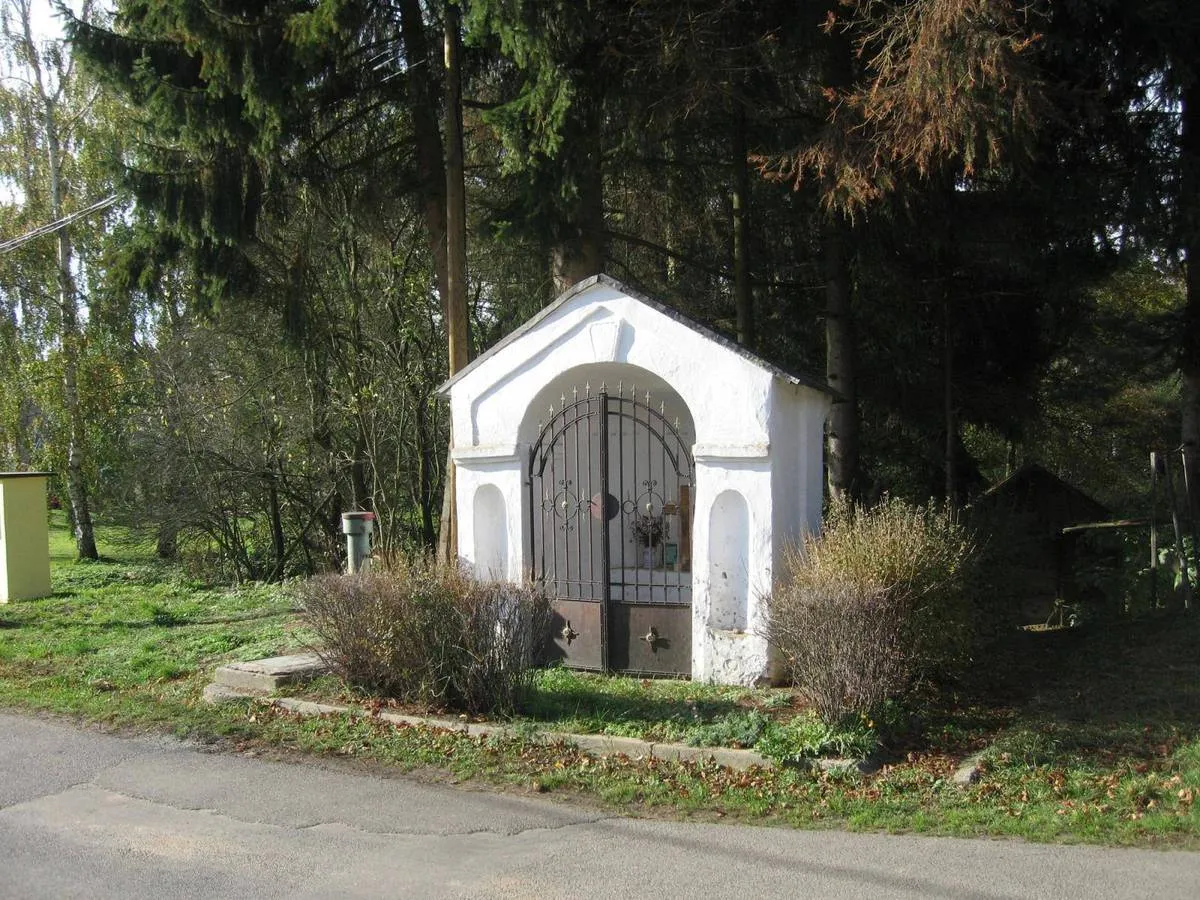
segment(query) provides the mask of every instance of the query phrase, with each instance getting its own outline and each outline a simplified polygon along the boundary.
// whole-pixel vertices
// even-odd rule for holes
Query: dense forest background
[[[386,549],[436,543],[447,476],[447,411],[432,391],[444,378],[580,279],[603,270],[794,371],[824,373],[840,394],[829,424],[829,489],[834,496],[970,499],[1024,463],[1037,461],[1124,516],[1146,508],[1149,450],[1181,452],[1194,474],[1200,435],[1200,285],[1188,262],[1200,256],[1200,8],[1178,0],[788,0],[206,0],[119,0],[112,12],[86,3],[58,11],[66,38],[45,38],[42,2],[3,0],[0,108],[0,467],[53,469],[83,556],[95,555],[92,515],[156,527],[161,551],[225,578],[277,578],[334,563],[342,509],[374,509]]]

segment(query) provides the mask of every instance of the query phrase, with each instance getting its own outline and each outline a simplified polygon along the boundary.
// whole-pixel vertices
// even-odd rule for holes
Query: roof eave
[[[530,331],[577,295],[599,284],[603,284],[650,307],[741,357],[748,362],[791,384],[829,395],[834,402],[846,400],[844,396],[819,379],[789,373],[702,324],[604,274],[598,274],[581,280],[458,372],[450,377],[435,389],[435,395],[447,398],[452,387],[494,355]]]

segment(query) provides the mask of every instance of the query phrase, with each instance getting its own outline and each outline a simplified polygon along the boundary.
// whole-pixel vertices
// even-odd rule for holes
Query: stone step
[[[205,703],[212,705],[220,705],[237,700],[252,698],[257,699],[262,696],[260,691],[248,691],[229,687],[225,685],[216,683],[210,683],[203,688],[202,698]]]
[[[286,685],[301,683],[327,673],[329,668],[316,653],[288,655],[226,665],[216,669],[213,683],[237,690],[270,693]]]

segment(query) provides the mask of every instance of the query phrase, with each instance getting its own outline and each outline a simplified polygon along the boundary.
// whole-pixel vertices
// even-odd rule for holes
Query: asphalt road
[[[662,898],[753,897],[1090,898],[1200,898],[1200,854],[825,832],[634,820],[555,803],[364,774],[348,766],[283,763],[218,753],[167,738],[120,738],[24,717],[0,715],[0,898],[268,898],[347,897]]]

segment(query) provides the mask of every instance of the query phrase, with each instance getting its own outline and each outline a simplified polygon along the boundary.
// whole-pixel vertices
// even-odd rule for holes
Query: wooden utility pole
[[[448,367],[451,377],[465,367],[469,360],[468,314],[467,304],[466,219],[463,149],[460,45],[460,11],[455,3],[447,3],[444,15],[445,104],[447,287],[445,302],[445,317],[448,345]],[[458,543],[455,469],[451,450],[446,465],[442,526],[439,538],[439,557],[447,563],[456,556]],[[454,445],[453,427],[451,423],[451,449]]]
[[[732,193],[734,290],[736,317],[737,339],[739,344],[754,350],[756,342],[752,284],[750,274],[748,226],[749,184],[749,173],[747,163],[746,124],[745,110],[735,97],[732,130]]]

